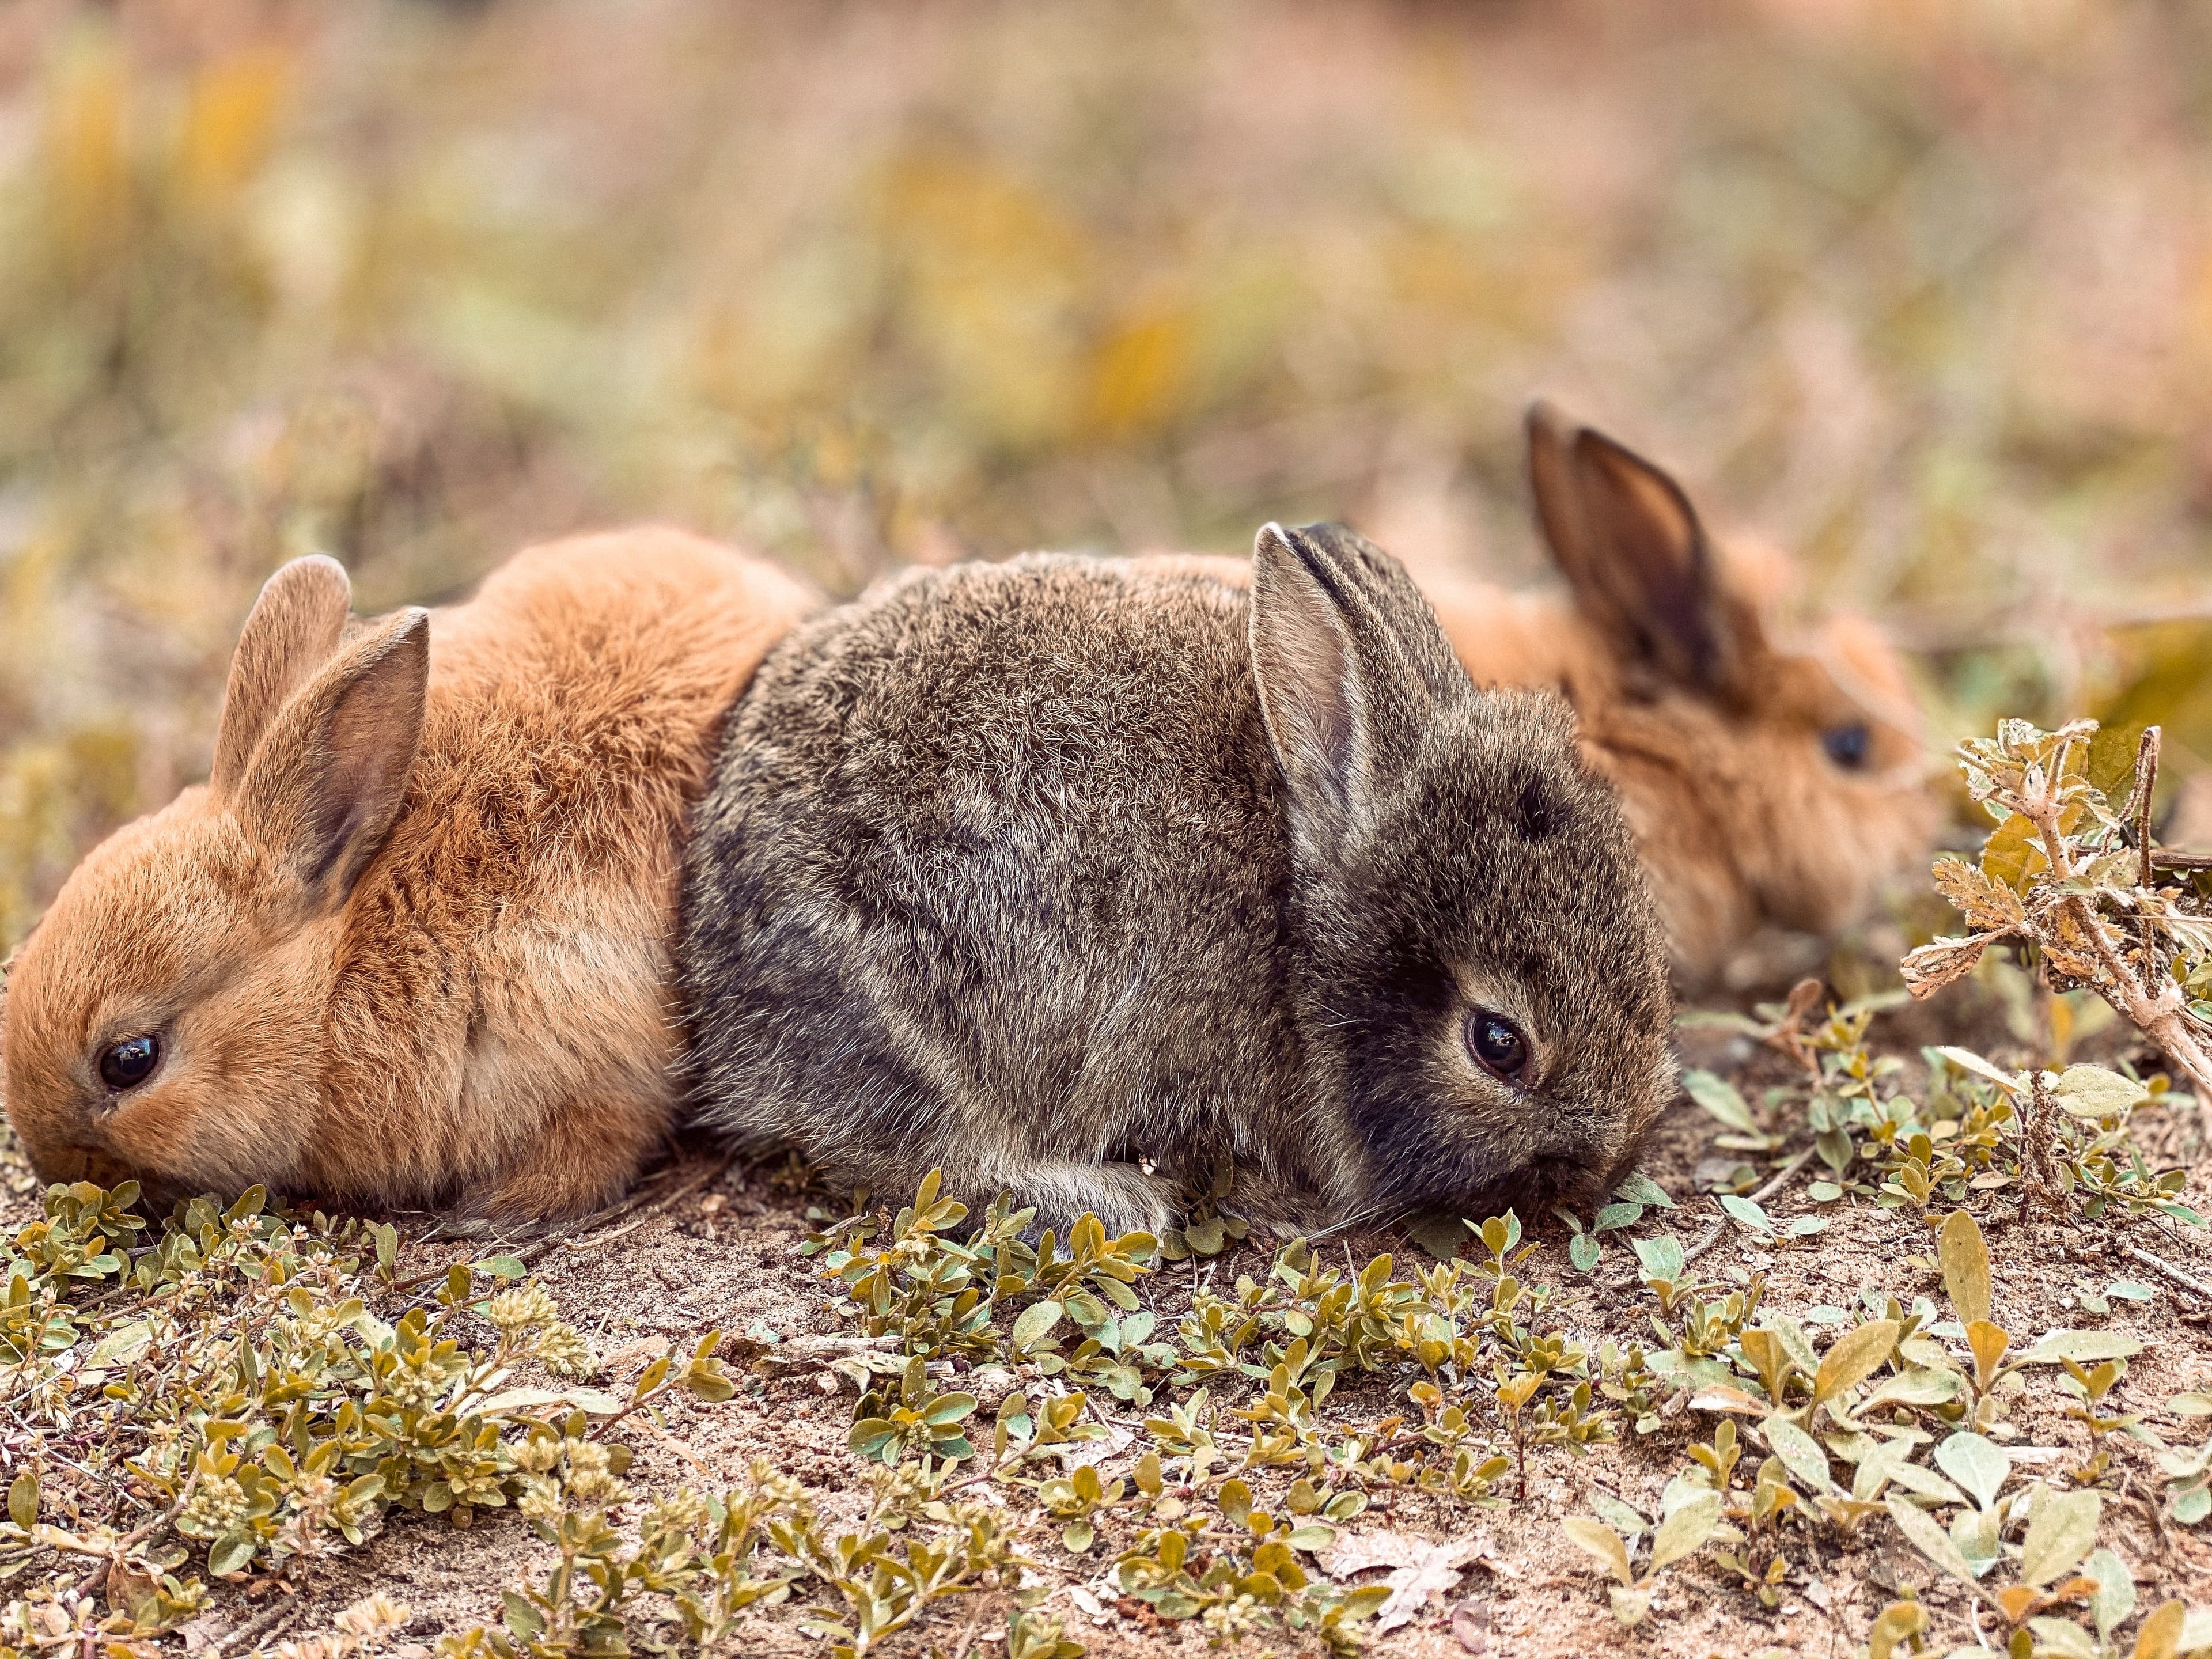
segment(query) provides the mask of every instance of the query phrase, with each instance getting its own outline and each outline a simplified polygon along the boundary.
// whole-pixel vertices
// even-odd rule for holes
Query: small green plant
[[[2153,1041],[2199,1096],[2212,1099],[2212,1057],[2204,1046],[2212,1010],[2191,987],[2212,981],[2212,929],[2191,882],[2161,878],[2162,866],[2148,826],[2160,744],[2157,727],[2136,732],[2078,720],[2051,732],[2011,719],[2000,722],[1996,738],[1962,744],[1959,761],[1970,794],[1996,823],[1976,864],[1950,856],[1937,861],[1936,880],[1972,931],[1918,948],[1905,962],[1906,982],[1916,996],[1929,995],[1969,972],[1991,945],[2011,939],[2033,948],[2048,988],[2093,989]],[[2039,1092],[2028,1132],[2032,1167],[2045,1125]]]
[[[1692,1554],[1716,1534],[1722,1524],[1722,1495],[1711,1490],[1686,1495],[1665,1514],[1654,1531],[1649,1562],[1641,1576],[1633,1569],[1632,1553],[1634,1539],[1624,1536],[1603,1521],[1586,1516],[1569,1516],[1561,1526],[1570,1540],[1597,1560],[1613,1580],[1607,1593],[1613,1616],[1625,1627],[1633,1627],[1649,1614],[1656,1579],[1662,1571]]]

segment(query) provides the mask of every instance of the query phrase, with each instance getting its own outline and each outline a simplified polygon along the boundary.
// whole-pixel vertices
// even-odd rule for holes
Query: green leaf
[[[1651,1528],[1651,1522],[1639,1512],[1601,1488],[1593,1487],[1589,1493],[1589,1501],[1599,1517],[1628,1540],[1632,1549],[1635,1539]]]
[[[1426,1253],[1440,1261],[1451,1261],[1468,1239],[1468,1224],[1455,1218],[1439,1212],[1415,1218],[1401,1224],[1403,1231]]]
[[[1723,1499],[1718,1492],[1707,1492],[1684,1503],[1663,1519],[1655,1536],[1650,1568],[1655,1573],[1695,1551],[1707,1540],[1719,1524]]]
[[[1656,1208],[1670,1209],[1676,1207],[1674,1201],[1656,1182],[1641,1170],[1632,1172],[1616,1187],[1614,1197],[1622,1201]]]
[[[1226,1231],[1223,1222],[1218,1216],[1188,1223],[1184,1229],[1184,1238],[1189,1248],[1197,1254],[1208,1256],[1218,1254],[1226,1243]]]
[[[1772,1222],[1760,1206],[1748,1198],[1735,1194],[1719,1194],[1717,1202],[1730,1217],[1750,1231],[1761,1235],[1771,1235],[1774,1230]]]
[[[1753,1115],[1733,1084],[1708,1071],[1692,1067],[1682,1075],[1683,1088],[1696,1103],[1724,1126],[1741,1133],[1755,1134],[1759,1130]]]
[[[2050,1616],[2041,1616],[2028,1620],[2027,1627],[2033,1639],[2035,1654],[2043,1659],[2100,1659],[2097,1647],[2078,1625],[2069,1620]]]
[[[1762,1429],[1773,1452],[1793,1477],[1815,1495],[1834,1491],[1826,1454],[1809,1433],[1788,1419],[1777,1416],[1767,1420]]]
[[[543,1632],[544,1626],[542,1616],[528,1600],[514,1589],[502,1590],[505,1624],[516,1638],[532,1643]]]
[[[1569,1516],[1560,1524],[1568,1539],[1600,1562],[1621,1586],[1632,1587],[1634,1582],[1626,1542],[1607,1525],[1589,1516]]]
[[[500,1279],[518,1279],[526,1277],[528,1272],[527,1265],[519,1257],[512,1255],[501,1255],[472,1264],[476,1271]]]
[[[2116,813],[2125,811],[2134,791],[2139,747],[2145,727],[2140,724],[2100,726],[2088,742],[2084,775],[2104,795],[2111,810]]]
[[[1988,1249],[1974,1218],[1965,1210],[1956,1210],[1945,1218],[1937,1237],[1937,1255],[1948,1297],[1962,1323],[1988,1320],[1991,1306],[1991,1279]]]
[[[1934,1470],[1908,1461],[1897,1463],[1888,1471],[1892,1483],[1941,1505],[1966,1506],[1971,1502],[1965,1494]]]
[[[853,1452],[865,1459],[872,1460],[880,1457],[886,1446],[896,1443],[897,1436],[896,1425],[880,1418],[866,1418],[855,1422],[848,1434],[848,1446]]]
[[[1909,1542],[1932,1563],[1970,1587],[1977,1583],[1976,1576],[1944,1528],[1925,1511],[1900,1497],[1893,1495],[1884,1500],[1885,1508]]]
[[[2111,1550],[2100,1547],[2084,1562],[2081,1572],[2099,1587],[2090,1599],[2092,1613],[2100,1642],[2109,1638],[2110,1632],[2130,1616],[2136,1604],[2136,1592],[2130,1571]]]
[[[2086,1365],[2112,1358],[2131,1358],[2141,1352],[2144,1345],[2140,1340],[2113,1331],[2063,1330],[2051,1333],[2020,1358],[2022,1364],[2057,1364],[2069,1358]]]
[[[1973,1496],[1980,1508],[1990,1509],[2010,1472],[2010,1460],[2001,1448],[1978,1434],[1963,1431],[1949,1437],[1936,1446],[1933,1454],[1936,1463],[1960,1486]]]
[[[95,1346],[84,1362],[87,1369],[100,1369],[129,1365],[144,1353],[152,1342],[153,1331],[150,1321],[140,1321],[112,1329]]]
[[[258,1547],[258,1540],[251,1529],[239,1528],[222,1534],[210,1545],[208,1555],[208,1571],[213,1576],[225,1576],[241,1570],[252,1560]]]
[[[1044,1340],[1059,1323],[1065,1313],[1062,1304],[1055,1301],[1044,1301],[1031,1305],[1018,1316],[1013,1326],[1012,1340],[1016,1350],[1025,1352]]]
[[[1679,1239],[1671,1235],[1662,1235],[1655,1237],[1632,1241],[1632,1248],[1646,1277],[1671,1282],[1680,1278],[1686,1267],[1684,1247]]]
[[[1860,1458],[1854,1474],[1850,1494],[1856,1501],[1869,1502],[1876,1499],[1898,1468],[1910,1461],[1914,1448],[1911,1440],[1900,1437],[1876,1442]]]
[[[1223,1485],[1216,1497],[1216,1503],[1222,1514],[1241,1526],[1251,1510],[1252,1493],[1248,1483],[1240,1479],[1232,1478]]]
[[[1336,1528],[1319,1522],[1310,1522],[1295,1528],[1289,1535],[1289,1541],[1293,1548],[1310,1553],[1327,1549],[1335,1542],[1339,1535]]]
[[[1948,1532],[1954,1546],[1978,1577],[1985,1575],[2002,1556],[2002,1545],[1996,1515],[1988,1510],[1962,1507],[1954,1517]]]
[[[2016,812],[2010,814],[1986,840],[1979,866],[1988,874],[2017,890],[2021,888],[2032,865],[2039,868],[2047,863],[2039,848],[2039,839],[2033,821]]]
[[[944,1427],[962,1421],[976,1409],[980,1401],[973,1394],[955,1393],[938,1396],[931,1401],[923,1414],[923,1421],[934,1427]]]
[[[2059,1105],[2072,1115],[2089,1119],[2124,1115],[2149,1098],[2148,1088],[2105,1067],[2090,1065],[2075,1065],[2060,1075],[2051,1091]]]
[[[33,1471],[27,1469],[18,1474],[10,1486],[8,1497],[8,1509],[10,1519],[16,1526],[28,1531],[36,1524],[40,1499],[40,1485]]]
[[[1651,1591],[1614,1586],[1609,1588],[1609,1603],[1611,1610],[1618,1623],[1624,1628],[1632,1628],[1648,1614],[1651,1596]]]
[[[2021,1559],[2020,1575],[2022,1583],[2041,1589],[2069,1572],[2087,1557],[2095,1542],[2096,1528],[2101,1513],[2101,1494],[2091,1489],[2059,1493],[2046,1490],[2032,1511]]]
[[[1571,1264],[1581,1272],[1589,1273],[1597,1266],[1601,1256],[1600,1246],[1595,1234],[1577,1232],[1570,1239],[1568,1253]]]
[[[1836,1182],[1816,1181],[1808,1186],[1808,1195],[1814,1202],[1824,1204],[1834,1202],[1844,1196],[1844,1189]]]
[[[1939,1046],[1934,1051],[1953,1064],[1973,1075],[1995,1085],[2008,1096],[2016,1097],[2024,1091],[2025,1085],[2020,1074],[2002,1071],[1972,1051],[1956,1047]]]
[[[1632,1225],[1643,1217],[1643,1206],[1631,1202],[1617,1202],[1605,1206],[1598,1211],[1592,1225],[1592,1232],[1602,1232]]]
[[[1888,1356],[1895,1346],[1899,1326],[1896,1321],[1884,1319],[1861,1325],[1838,1337],[1823,1358],[1814,1381],[1814,1403],[1826,1404],[1872,1374]]]

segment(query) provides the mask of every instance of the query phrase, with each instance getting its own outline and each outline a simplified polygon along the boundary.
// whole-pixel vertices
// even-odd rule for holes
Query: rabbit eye
[[[1834,763],[1847,769],[1857,769],[1866,763],[1870,737],[1868,726],[1863,721],[1830,727],[1822,732],[1821,741],[1824,750]]]
[[[1529,1049],[1525,1037],[1511,1022],[1486,1010],[1476,1009],[1469,1016],[1467,1027],[1467,1042],[1472,1053],[1486,1068],[1506,1081],[1516,1080],[1526,1066]]]
[[[141,1085],[157,1067],[161,1056],[160,1039],[149,1034],[125,1039],[107,1048],[99,1057],[98,1068],[101,1079],[110,1089],[120,1092]]]

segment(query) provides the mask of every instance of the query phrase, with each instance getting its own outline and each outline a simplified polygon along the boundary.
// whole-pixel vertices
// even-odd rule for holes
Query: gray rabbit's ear
[[[1310,852],[1326,855],[1355,828],[1373,796],[1383,755],[1411,746],[1419,725],[1446,696],[1472,689],[1432,611],[1398,562],[1341,526],[1324,524],[1289,530],[1271,523],[1259,532],[1254,552],[1250,639],[1254,672],[1269,739],[1289,787],[1294,830]]]
[[[1737,699],[1759,639],[1756,619],[1725,587],[1707,538],[1686,494],[1668,473],[1594,428],[1579,426],[1547,403],[1532,404],[1527,420],[1530,480],[1539,519],[1553,558],[1575,592],[1578,609],[1611,638],[1622,656],[1678,684],[1729,701]]]

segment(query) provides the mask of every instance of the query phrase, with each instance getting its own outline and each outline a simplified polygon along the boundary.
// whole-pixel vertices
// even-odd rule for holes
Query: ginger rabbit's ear
[[[342,649],[285,702],[263,735],[229,805],[246,833],[298,880],[311,909],[325,912],[339,906],[380,847],[400,809],[420,740],[426,703],[428,658],[428,613],[418,608],[402,611]]]
[[[1712,549],[1685,493],[1668,473],[1596,430],[1577,425],[1549,404],[1538,402],[1528,411],[1529,473],[1538,514],[1552,557],[1574,591],[1578,608],[1613,641],[1622,657],[1679,685],[1734,703],[1742,700],[1752,661],[1765,643],[1755,616],[1724,584]]]
[[[350,585],[343,568],[333,559],[318,555],[289,561],[269,578],[243,628],[233,657],[221,712],[210,783],[217,797],[232,796],[244,777],[256,745],[287,700],[337,652],[349,609]]]

